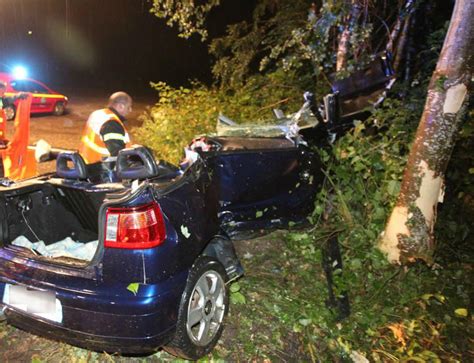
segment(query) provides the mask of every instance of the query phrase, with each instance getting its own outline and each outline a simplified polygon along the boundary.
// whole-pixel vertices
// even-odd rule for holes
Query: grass
[[[254,240],[236,242],[236,246],[246,271],[246,275],[232,287],[233,302],[223,335],[217,347],[204,361],[225,361],[246,362],[250,361],[309,362],[349,361],[358,354],[376,362],[470,362],[474,356],[471,349],[473,328],[469,297],[472,296],[472,265],[453,260],[438,265],[434,268],[418,265],[408,269],[385,265],[374,271],[371,261],[352,264],[346,261],[341,277],[352,282],[343,286],[350,296],[352,315],[341,322],[336,319],[336,311],[329,310],[325,303],[328,295],[325,277],[321,264],[320,243],[307,231],[291,232],[280,231]],[[162,351],[146,357],[125,357],[89,351],[38,337],[2,323],[0,327],[0,360],[7,362],[21,361],[44,362],[156,362],[175,361],[175,358]],[[466,316],[457,309],[466,309]]]

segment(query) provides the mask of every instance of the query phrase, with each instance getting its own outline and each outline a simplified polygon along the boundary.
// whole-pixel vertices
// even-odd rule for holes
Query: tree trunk
[[[350,36],[357,21],[361,10],[361,6],[357,2],[357,0],[352,0],[352,5],[350,13],[349,18],[348,24],[346,24],[342,33],[341,34],[338,44],[336,67],[337,72],[343,69],[347,66],[348,53],[349,49]]]
[[[414,33],[416,28],[416,22],[417,18],[415,13],[411,16],[410,27],[411,31],[409,32],[408,39],[406,46],[405,56],[404,79],[405,86],[408,88],[410,84],[411,80],[412,63],[413,57],[415,53]]]
[[[403,17],[399,16],[396,21],[394,26],[390,34],[390,37],[387,44],[386,49],[388,51],[393,54],[394,46],[396,43],[402,24],[402,18]]]
[[[394,52],[395,45],[397,44],[397,39],[400,32],[402,28],[403,22],[408,13],[409,14],[410,14],[415,3],[415,0],[407,0],[400,13],[394,25],[390,34],[390,37],[387,43],[386,50],[392,53]]]
[[[396,52],[394,57],[393,68],[395,72],[395,74],[398,74],[401,62],[402,61],[405,54],[406,43],[407,43],[410,26],[411,22],[411,14],[406,17],[403,25],[403,29],[400,35],[399,39],[397,43]]]
[[[437,65],[430,82],[426,103],[409,157],[403,178],[400,194],[388,222],[379,244],[380,249],[387,254],[388,260],[393,263],[405,263],[418,259],[430,262],[434,248],[433,230],[436,219],[437,203],[442,202],[445,172],[454,143],[454,136],[459,126],[468,96],[468,92],[474,67],[471,47],[474,43],[474,2],[470,0],[457,0],[453,12],[450,24]]]

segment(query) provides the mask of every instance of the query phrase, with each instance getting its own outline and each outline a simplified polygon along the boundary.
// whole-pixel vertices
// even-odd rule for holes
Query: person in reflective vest
[[[126,92],[115,92],[110,96],[107,108],[94,111],[89,117],[82,136],[79,152],[88,164],[100,161],[104,158],[111,156],[117,157],[119,151],[131,145],[129,135],[125,127],[126,117],[132,110],[132,99]]]

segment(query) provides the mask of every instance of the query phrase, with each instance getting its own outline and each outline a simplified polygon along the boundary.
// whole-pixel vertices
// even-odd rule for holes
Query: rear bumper
[[[151,285],[143,285],[140,289],[140,294],[129,296],[125,299],[116,297],[112,299],[96,290],[93,295],[88,297],[86,292],[69,294],[59,288],[55,290],[56,298],[61,301],[62,311],[62,320],[58,322],[52,321],[5,304],[2,299],[5,284],[0,281],[0,310],[3,309],[8,322],[22,329],[35,334],[92,350],[136,354],[151,353],[171,340],[175,328],[182,291],[181,279],[174,278],[161,284]],[[183,284],[186,280],[187,272],[183,276]],[[16,284],[13,280],[7,282]],[[174,285],[172,289],[168,287]]]
[[[34,317],[7,307],[4,312],[8,322],[13,325],[24,330],[39,336],[68,343],[80,347],[92,350],[133,354],[138,354],[151,353],[171,340],[174,332],[174,326],[156,335],[140,337],[130,337],[110,336],[93,334],[71,329],[66,326],[59,325],[45,320]],[[126,326],[122,329],[126,330]]]

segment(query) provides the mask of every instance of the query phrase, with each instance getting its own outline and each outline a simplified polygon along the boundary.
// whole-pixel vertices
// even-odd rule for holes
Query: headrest
[[[157,176],[158,174],[158,168],[150,150],[142,146],[136,146],[138,147],[129,148],[121,150],[117,156],[116,171],[119,179],[145,179]]]
[[[58,154],[56,162],[56,172],[58,176],[63,178],[70,179],[87,179],[87,172],[86,165],[83,158],[79,153],[75,152],[63,152]]]

